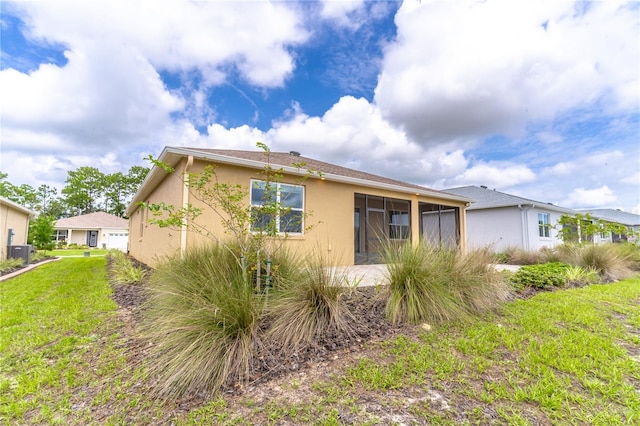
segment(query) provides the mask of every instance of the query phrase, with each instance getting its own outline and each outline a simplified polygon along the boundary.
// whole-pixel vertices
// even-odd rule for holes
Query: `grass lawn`
[[[126,317],[118,316],[116,304],[111,299],[104,257],[62,259],[0,283],[0,423],[9,424],[336,424],[640,424],[640,277],[616,283],[539,294],[531,298],[506,304],[501,312],[466,323],[416,327],[393,340],[368,344],[362,351],[336,354],[336,358],[296,374],[251,387],[244,395],[209,401],[164,402],[150,399],[143,367],[126,357]]]
[[[47,251],[46,254],[52,256],[60,257],[77,256],[84,256],[84,252],[89,252],[91,256],[103,256],[107,254],[108,250],[104,249],[59,249],[57,250]]]

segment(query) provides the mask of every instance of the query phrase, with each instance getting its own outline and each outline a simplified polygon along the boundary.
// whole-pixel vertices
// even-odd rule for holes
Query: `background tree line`
[[[0,171],[0,195],[44,216],[55,219],[102,211],[121,217],[125,216],[126,207],[148,173],[150,168],[139,166],[132,166],[125,175],[121,172],[106,174],[94,167],[85,166],[68,172],[65,186],[58,195],[58,188],[43,184],[36,188],[26,184],[17,185],[10,182],[7,174]]]

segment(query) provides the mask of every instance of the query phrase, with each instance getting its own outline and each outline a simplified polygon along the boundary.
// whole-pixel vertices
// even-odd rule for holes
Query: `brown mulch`
[[[248,387],[252,389],[269,384],[269,382],[280,377],[293,374],[303,374],[310,369],[330,363],[349,354],[356,354],[363,351],[367,343],[387,338],[412,328],[405,325],[394,325],[386,320],[384,311],[385,307],[384,299],[379,296],[379,290],[374,287],[359,287],[345,294],[343,300],[347,308],[357,320],[353,325],[352,334],[342,334],[334,332],[327,332],[315,342],[293,353],[288,353],[268,345],[262,345],[254,355],[251,367],[251,376],[247,384],[229,383],[221,390],[227,395],[241,395]],[[118,314],[124,325],[124,339],[129,359],[135,362],[142,362],[147,354],[148,345],[138,338],[135,332],[143,317],[144,305],[148,298],[148,285],[144,282],[140,285],[119,284],[111,280],[111,286],[113,290],[113,298],[119,306]],[[153,270],[146,265],[130,258],[137,266],[146,269],[148,277]]]

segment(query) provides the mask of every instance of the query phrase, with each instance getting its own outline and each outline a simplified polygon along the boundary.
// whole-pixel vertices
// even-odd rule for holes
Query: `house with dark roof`
[[[623,234],[614,234],[610,233],[602,236],[603,239],[613,242],[626,241],[635,242],[637,239],[635,235],[640,234],[640,215],[615,209],[591,209],[587,210],[579,210],[580,213],[590,213],[595,218],[607,222],[619,224],[626,226],[630,232]]]
[[[36,213],[4,197],[0,197],[0,261],[8,259],[8,246],[18,246],[27,244],[29,225],[30,220]]]
[[[205,207],[184,182],[189,173],[199,173],[208,165],[214,165],[218,181],[247,188],[246,206],[260,205],[264,190],[263,172],[266,166],[281,170],[282,177],[277,184],[278,194],[286,194],[287,214],[300,220],[290,222],[278,221],[278,231],[288,236],[284,244],[296,252],[308,252],[318,248],[329,254],[342,265],[377,263],[381,240],[388,238],[416,243],[423,237],[437,243],[465,246],[465,209],[469,201],[466,197],[442,192],[417,185],[348,168],[302,156],[296,152],[273,152],[171,147],[166,147],[157,159],[173,168],[172,173],[154,165],[133,198],[126,212],[129,219],[129,253],[138,260],[153,266],[162,256],[185,251],[187,247],[204,243],[205,239],[188,225],[178,229],[162,228],[150,222],[149,211],[140,206],[140,202],[163,203],[176,207],[187,206]],[[210,209],[204,208],[201,216],[195,219],[213,235],[223,239],[225,231],[220,218]]]
[[[91,248],[100,248],[115,249],[126,251],[129,237],[129,224],[128,220],[103,212],[95,212],[86,214],[57,220],[54,226],[55,237],[55,241],[59,243],[74,244],[81,246],[87,246]]]
[[[472,203],[467,209],[467,246],[472,247],[478,247],[491,246],[497,252],[514,247],[529,251],[536,251],[544,247],[552,247],[563,243],[554,227],[562,215],[575,215],[577,211],[548,203],[532,200],[493,190],[483,186],[466,186],[456,188],[446,189],[445,192],[472,199]]]

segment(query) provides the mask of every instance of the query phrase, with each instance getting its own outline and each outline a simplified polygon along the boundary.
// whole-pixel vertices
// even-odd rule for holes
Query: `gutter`
[[[528,205],[518,204],[518,207],[521,211],[522,231],[522,235],[523,249],[529,252],[530,248],[529,239],[528,216],[528,210],[535,208],[535,204],[531,203],[533,204]]]

